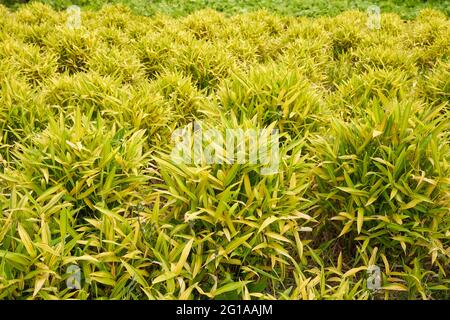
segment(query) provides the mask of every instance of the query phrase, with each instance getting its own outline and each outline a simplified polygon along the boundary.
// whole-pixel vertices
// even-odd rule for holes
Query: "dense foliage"
[[[0,6],[0,299],[147,299],[194,299],[215,298],[260,299],[449,299],[450,223],[450,21],[444,13],[425,9],[415,20],[405,21],[395,14],[382,14],[381,30],[368,29],[366,12],[348,11],[335,17],[306,18],[284,17],[261,11],[230,16],[207,9],[182,18],[135,16],[124,6],[108,6],[97,12],[83,11],[80,29],[67,28],[67,14],[35,2],[14,12]],[[228,128],[252,129],[273,128],[280,129],[280,163],[278,173],[262,176],[260,163],[179,164],[170,157],[174,143],[170,134],[195,120],[223,132]],[[382,274],[382,289],[375,291],[367,288],[368,267],[378,265]],[[81,289],[67,288],[67,269],[76,264],[82,271]]]

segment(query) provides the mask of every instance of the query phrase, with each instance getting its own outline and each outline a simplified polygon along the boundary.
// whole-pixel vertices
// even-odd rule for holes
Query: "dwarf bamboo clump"
[[[68,14],[35,2],[13,12],[0,7],[0,299],[371,299],[437,299],[449,297],[450,249],[450,63],[450,22],[442,12],[424,9],[416,19],[405,21],[395,14],[382,14],[379,29],[368,28],[364,11],[348,11],[334,17],[300,18],[259,11],[228,16],[208,9],[185,17],[136,16],[124,6],[107,6],[99,12],[81,11],[81,24],[74,29],[67,24]],[[188,151],[215,149],[215,161],[208,161],[206,154],[174,160],[172,151],[179,146],[179,139],[186,141]],[[244,134],[232,143],[244,161],[226,159],[224,138],[231,129]],[[380,288],[370,288],[367,272],[377,265],[381,274]],[[67,285],[70,265],[80,269],[81,281],[76,288]],[[277,140],[266,142],[260,132],[277,133]],[[276,150],[268,159],[260,157],[262,148]],[[213,131],[198,144],[190,138]],[[274,165],[270,173],[264,173],[268,165]]]

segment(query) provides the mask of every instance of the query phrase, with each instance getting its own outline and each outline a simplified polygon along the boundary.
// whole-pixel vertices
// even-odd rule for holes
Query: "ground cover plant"
[[[368,27],[366,11],[346,11],[334,17],[294,17],[259,11],[228,16],[214,10],[203,10],[184,17],[134,15],[127,6],[107,6],[98,11],[82,11],[80,26],[67,25],[68,13],[36,2],[12,11],[0,5],[0,299],[450,299],[450,266],[450,21],[444,12],[427,9],[410,21],[392,13],[381,14],[380,29]],[[171,135],[181,128],[194,134],[197,124],[224,134],[229,129],[251,130],[278,129],[278,171],[262,175],[263,162],[209,163],[205,161],[179,163],[171,156],[177,141]],[[380,287],[373,288],[370,270],[375,266],[381,273]],[[72,268],[80,269],[80,281],[71,287]],[[251,143],[245,138],[236,145]]]

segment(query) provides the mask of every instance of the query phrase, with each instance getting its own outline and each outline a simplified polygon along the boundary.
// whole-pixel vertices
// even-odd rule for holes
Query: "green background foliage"
[[[229,14],[241,13],[255,10],[266,9],[272,12],[285,15],[306,16],[312,17],[325,15],[334,16],[346,10],[353,10],[355,9],[364,10],[371,5],[376,5],[380,7],[383,12],[393,12],[397,13],[404,18],[412,18],[416,16],[421,9],[432,8],[440,10],[450,16],[450,1],[446,0],[378,0],[376,1],[362,0],[246,0],[129,0],[39,0],[37,1],[48,4],[57,9],[64,9],[74,4],[84,8],[97,10],[106,4],[123,4],[129,6],[134,13],[148,16],[157,13],[163,13],[176,16],[185,15],[192,13],[198,10],[210,8],[222,12]],[[26,1],[22,0],[1,0],[0,3],[13,7],[16,7]]]

